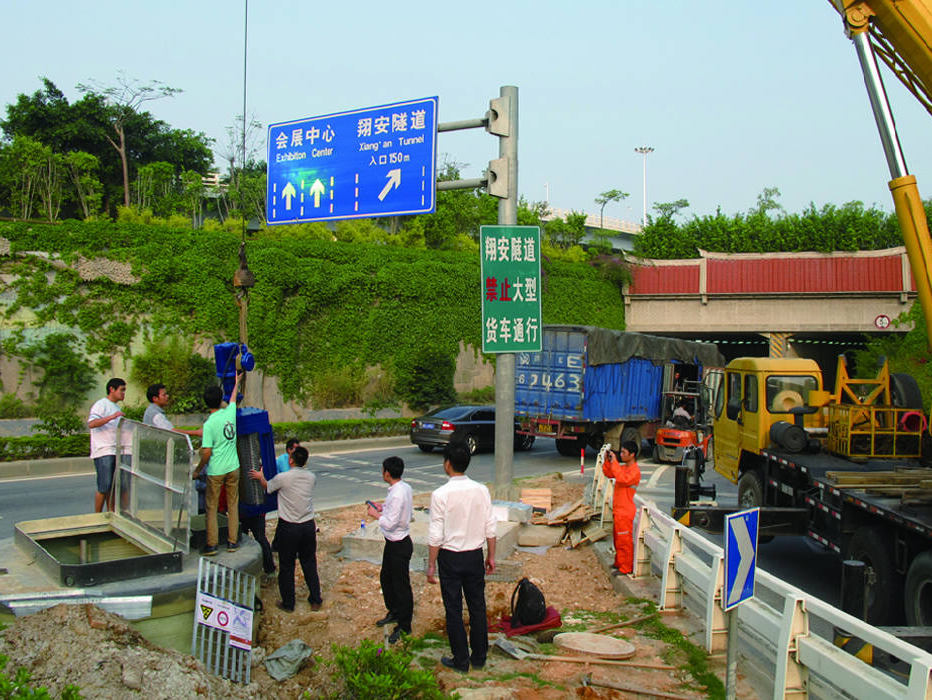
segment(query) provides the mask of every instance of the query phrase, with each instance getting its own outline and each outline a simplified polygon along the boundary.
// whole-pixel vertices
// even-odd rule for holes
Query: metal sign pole
[[[738,623],[738,613],[737,608],[733,608],[726,613],[728,620],[728,637],[726,657],[726,700],[735,700],[736,696],[737,672]]]
[[[502,353],[497,356],[495,380],[496,412],[495,441],[495,465],[494,494],[497,499],[514,500],[512,481],[513,472],[515,383],[515,353]],[[498,209],[498,225],[513,226],[517,224],[518,189],[517,176],[518,110],[518,88],[514,86],[501,86],[500,96],[507,110],[508,134],[499,136],[499,157],[505,161],[507,169],[507,196],[500,199]]]

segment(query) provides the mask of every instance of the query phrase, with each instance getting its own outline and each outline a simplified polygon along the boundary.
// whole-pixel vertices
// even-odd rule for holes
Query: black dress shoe
[[[397,643],[401,638],[403,634],[410,634],[409,631],[402,630],[401,628],[396,626],[388,638],[388,643],[393,644]]]
[[[464,667],[456,663],[453,658],[445,656],[441,657],[441,662],[443,666],[456,670],[463,673],[467,673],[469,670],[469,663],[467,662]]]
[[[471,667],[474,669],[481,669],[485,666],[486,662],[485,658],[481,662],[471,661]]]
[[[377,621],[375,624],[380,627],[384,626],[391,623],[397,622],[396,618],[394,617],[392,613],[388,613],[385,617]]]
[[[276,607],[281,610],[289,613],[294,611],[294,607],[293,606],[289,607],[284,604],[284,603],[280,601],[276,603]]]

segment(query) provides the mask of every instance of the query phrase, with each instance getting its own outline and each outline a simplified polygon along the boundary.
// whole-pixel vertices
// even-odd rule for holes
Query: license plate
[[[554,433],[554,427],[550,424],[538,424],[538,431],[542,433]]]
[[[431,423],[422,423],[421,426],[422,428],[427,430],[431,430],[435,428],[435,424]]]

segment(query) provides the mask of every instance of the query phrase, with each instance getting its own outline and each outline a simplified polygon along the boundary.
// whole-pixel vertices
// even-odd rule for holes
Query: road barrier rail
[[[754,597],[734,608],[738,616],[738,668],[760,695],[776,698],[793,697],[899,699],[932,699],[932,654],[851,616],[758,568]],[[722,605],[724,598],[724,554],[722,548],[664,514],[654,503],[636,495],[639,512],[635,535],[635,579],[660,578],[659,609],[666,610],[685,609],[703,621],[705,649],[714,654],[727,648],[727,621]],[[866,662],[833,644],[839,630],[872,646],[873,663]]]

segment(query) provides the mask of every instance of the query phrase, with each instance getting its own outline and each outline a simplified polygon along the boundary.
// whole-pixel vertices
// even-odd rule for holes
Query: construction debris
[[[521,489],[519,501],[525,504],[531,505],[535,512],[539,511],[545,513],[550,511],[552,506],[552,490],[548,488],[534,489]]]

